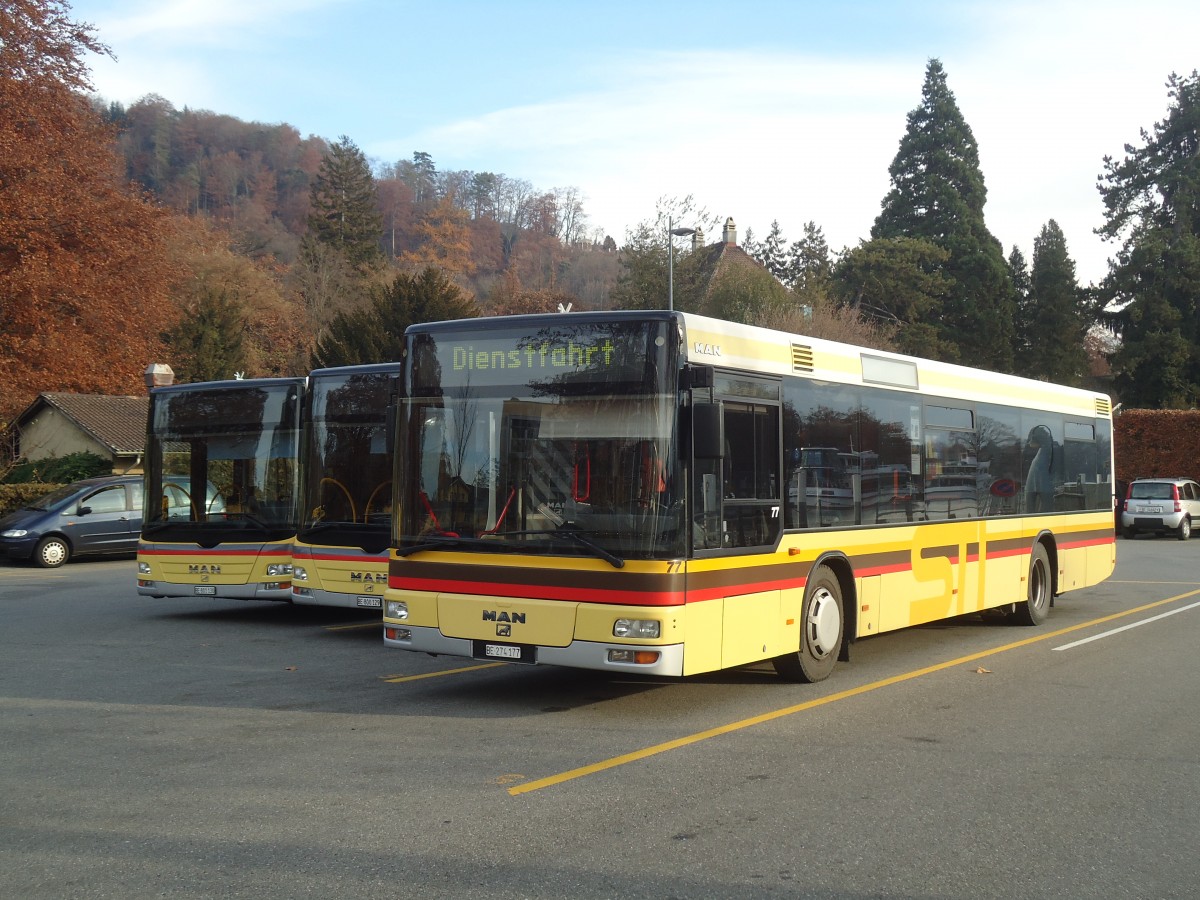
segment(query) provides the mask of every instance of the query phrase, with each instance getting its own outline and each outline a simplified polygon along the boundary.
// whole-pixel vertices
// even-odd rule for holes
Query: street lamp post
[[[696,234],[696,228],[674,228],[670,216],[668,219],[668,259],[669,265],[668,282],[668,309],[673,312],[673,241],[675,236],[688,236]]]

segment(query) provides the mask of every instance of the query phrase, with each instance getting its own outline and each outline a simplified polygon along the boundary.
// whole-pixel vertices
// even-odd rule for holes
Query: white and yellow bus
[[[387,426],[389,401],[398,381],[398,363],[318,369],[309,374],[303,433],[301,515],[293,553],[293,603],[380,610],[387,579],[391,531],[392,475],[393,464]]]
[[[986,610],[1005,611],[1016,623],[1040,624],[1059,594],[1098,583],[1110,575],[1115,561],[1111,404],[1103,394],[675,312],[608,312],[463,320],[410,327],[397,417],[391,562],[384,606],[384,642],[388,647],[488,660],[682,676],[770,660],[781,676],[802,681],[823,680],[858,638]]]
[[[297,528],[298,466],[301,408],[305,390],[305,378],[264,378],[174,385],[151,390],[146,450],[146,505],[137,561],[138,594],[153,597],[205,597],[246,600],[291,601],[292,543]]]

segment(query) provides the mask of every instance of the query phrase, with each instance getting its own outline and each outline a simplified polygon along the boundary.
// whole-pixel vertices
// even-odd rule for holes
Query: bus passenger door
[[[724,433],[722,404],[718,402],[694,401],[692,407],[693,486],[692,529],[694,550],[716,549],[722,546],[722,530],[721,507],[723,492]]]

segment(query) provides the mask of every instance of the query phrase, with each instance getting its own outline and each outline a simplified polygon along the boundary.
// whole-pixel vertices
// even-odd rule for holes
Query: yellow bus
[[[390,396],[398,381],[398,363],[318,369],[309,374],[303,430],[301,516],[293,553],[293,603],[381,610],[388,569],[392,498],[392,458],[386,426]]]
[[[146,501],[137,564],[138,595],[157,597],[206,597],[245,600],[291,601],[292,544],[297,524],[299,435],[305,378],[264,378],[174,385],[151,390],[146,447]]]
[[[1000,610],[1017,623],[1040,624],[1058,595],[1108,578],[1115,562],[1111,404],[1103,394],[681,313],[624,311],[476,319],[411,326],[407,331],[404,377],[397,412],[392,548],[383,618],[386,647],[472,658],[680,677],[769,660],[782,677],[802,681],[823,680],[856,639],[985,610]]]

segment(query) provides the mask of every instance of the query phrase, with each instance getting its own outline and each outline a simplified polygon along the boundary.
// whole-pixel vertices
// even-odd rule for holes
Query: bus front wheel
[[[1014,614],[1014,619],[1018,624],[1036,626],[1045,622],[1049,614],[1052,590],[1052,582],[1049,561],[1045,548],[1041,543],[1036,543],[1032,549],[1027,585],[1027,600],[1017,605]]]
[[[782,655],[772,660],[776,672],[782,677],[799,682],[810,683],[822,681],[830,675],[837,660],[843,638],[844,620],[841,585],[833,571],[825,567],[820,567],[813,572],[806,588],[801,623],[801,631],[798,651]]]

